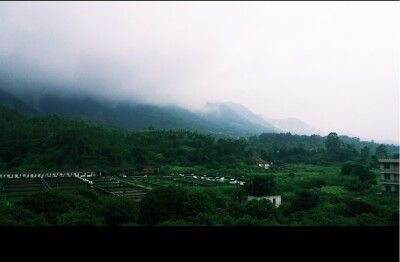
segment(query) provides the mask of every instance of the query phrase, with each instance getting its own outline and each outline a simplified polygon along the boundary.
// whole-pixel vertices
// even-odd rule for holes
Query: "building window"
[[[273,198],[273,204],[276,205],[276,200],[277,199]]]
[[[387,186],[389,185],[385,186],[385,191],[389,191],[390,193],[391,189],[391,186]]]
[[[384,179],[386,180],[390,180],[390,174],[384,174]]]
[[[384,169],[389,169],[390,168],[390,164],[386,163],[384,165]]]

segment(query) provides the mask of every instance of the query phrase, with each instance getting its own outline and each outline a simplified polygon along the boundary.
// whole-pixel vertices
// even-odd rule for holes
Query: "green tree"
[[[95,214],[85,211],[80,212],[78,211],[73,211],[69,213],[65,213],[59,216],[57,222],[57,226],[102,226],[106,225],[106,222],[104,218],[100,216],[96,216]]]
[[[278,216],[278,211],[274,204],[270,201],[266,199],[261,199],[259,200],[253,199],[249,201],[248,201],[245,207],[245,213],[250,215],[253,217],[260,219],[265,219],[276,220]]]
[[[267,195],[271,193],[275,185],[275,181],[273,177],[274,176],[268,175],[267,176],[261,175],[256,175],[249,179],[251,180],[245,184],[243,188],[244,188],[247,193],[256,196],[263,196]]]
[[[297,192],[291,203],[292,207],[292,211],[296,212],[297,211],[304,210],[308,210],[318,205],[319,201],[319,197],[317,193],[311,190],[302,190],[298,192]]]
[[[241,216],[245,214],[245,206],[241,203],[237,201],[231,201],[227,206],[226,210],[228,211],[229,215],[235,218],[241,217]]]
[[[340,155],[342,160],[346,160],[355,159],[358,155],[357,149],[356,149],[354,144],[344,143],[342,145],[341,151],[341,155]]]
[[[216,210],[216,204],[212,199],[210,195],[205,192],[190,192],[187,196],[187,200],[183,202],[182,210],[184,218],[185,217],[190,216],[194,217],[198,215],[196,214],[203,213],[214,213]]]
[[[381,144],[376,148],[375,153],[375,155],[377,159],[385,159],[389,157],[389,156],[386,145],[382,144]]]
[[[370,148],[368,146],[364,146],[361,150],[360,155],[362,159],[364,162],[368,160],[369,159],[371,154],[370,152]]]
[[[164,187],[159,187],[154,189],[147,193],[139,203],[139,223],[146,225],[155,225],[161,222],[171,219],[179,219],[183,218],[183,203],[187,201],[188,197],[188,190],[181,187],[171,186]]]
[[[138,222],[139,208],[137,204],[134,200],[130,199],[112,196],[108,196],[96,206],[96,214],[104,218],[106,226],[116,226],[131,222]]]
[[[330,157],[335,159],[339,158],[340,154],[341,146],[341,142],[336,132],[331,132],[327,137],[324,143],[327,149],[327,152]]]
[[[377,184],[376,179],[376,175],[365,167],[359,164],[352,162],[347,162],[341,166],[341,173],[342,175],[355,176],[359,178],[361,182],[362,183],[366,182],[367,183],[362,185],[368,187],[370,187],[368,186]]]
[[[70,200],[67,195],[63,193],[56,190],[47,191],[28,196],[15,204],[35,214],[44,216],[47,222],[51,225],[56,225],[58,217],[62,214],[67,213],[72,209]]]
[[[349,213],[350,216],[354,216],[359,215],[364,213],[368,213],[376,215],[378,211],[377,210],[375,207],[370,204],[364,202],[359,200],[352,200],[347,203],[347,205]]]
[[[249,145],[253,147],[257,147],[259,144],[260,143],[258,138],[255,134],[254,136],[250,136],[248,139],[248,141]]]

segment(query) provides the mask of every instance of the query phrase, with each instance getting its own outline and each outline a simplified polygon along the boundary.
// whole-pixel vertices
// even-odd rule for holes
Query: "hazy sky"
[[[38,84],[52,90],[86,93],[158,104],[176,104],[189,109],[199,109],[207,102],[219,102],[232,101],[242,104],[257,114],[272,118],[296,117],[322,131],[350,132],[362,138],[379,140],[388,139],[399,142],[399,6],[397,2],[313,2],[196,2],[77,2],[0,2],[0,77],[7,82],[19,81],[19,88],[37,88]]]

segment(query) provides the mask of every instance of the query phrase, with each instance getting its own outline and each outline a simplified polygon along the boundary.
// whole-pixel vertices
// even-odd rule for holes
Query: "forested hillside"
[[[62,118],[56,115],[36,117],[28,115],[22,115],[16,111],[5,107],[0,107],[0,169],[31,169],[54,168],[111,168],[121,166],[125,166],[138,170],[145,165],[178,166],[203,166],[210,169],[220,170],[226,168],[234,168],[240,165],[254,165],[256,159],[260,157],[267,161],[276,161],[284,163],[309,163],[314,164],[342,162],[351,160],[372,166],[376,165],[376,159],[390,157],[398,152],[398,147],[381,145],[353,140],[354,143],[345,143],[333,132],[328,137],[312,136],[301,136],[288,134],[266,134],[238,139],[217,139],[212,136],[186,130],[161,130],[127,131],[112,129],[82,121],[75,121]]]
[[[152,130],[137,132],[111,129],[81,121],[66,120],[55,115],[40,117],[24,116],[13,110],[0,106],[0,169],[82,168],[105,168],[123,166],[138,168],[146,164],[156,164],[160,165],[173,164],[184,166],[202,165],[220,167],[230,166],[240,162],[249,162],[252,156],[251,151],[245,149],[245,140],[217,140],[212,136],[184,130]]]
[[[381,158],[398,158],[399,150],[399,146],[379,144],[372,142],[362,141],[358,138],[352,138],[345,136],[339,136],[337,133],[333,132],[326,137],[315,135],[308,136],[304,135],[293,135],[289,133],[282,133],[278,134],[272,133],[265,133],[258,136],[252,136],[248,138],[249,146],[259,153],[262,158],[268,161],[280,161],[292,163],[326,164],[334,162],[338,163],[346,161],[356,161],[371,167],[377,167],[377,160]]]

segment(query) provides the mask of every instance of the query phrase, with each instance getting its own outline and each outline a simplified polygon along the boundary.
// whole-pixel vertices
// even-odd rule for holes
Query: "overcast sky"
[[[397,2],[313,2],[189,2],[0,2],[0,75],[3,81],[21,81],[20,88],[37,88],[36,82],[50,90],[84,93],[156,104],[176,104],[188,109],[199,109],[207,102],[233,101],[244,105],[256,114],[271,118],[295,117],[322,131],[350,132],[362,138],[399,141],[399,6]]]

